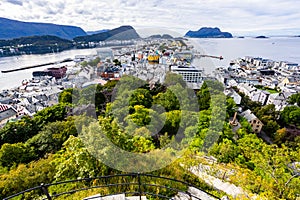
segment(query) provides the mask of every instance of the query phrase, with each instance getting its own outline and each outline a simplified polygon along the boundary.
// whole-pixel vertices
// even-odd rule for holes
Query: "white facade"
[[[203,70],[197,69],[193,67],[188,67],[172,66],[171,69],[172,72],[175,73],[182,75],[184,81],[188,82],[189,83],[201,83],[203,80]]]

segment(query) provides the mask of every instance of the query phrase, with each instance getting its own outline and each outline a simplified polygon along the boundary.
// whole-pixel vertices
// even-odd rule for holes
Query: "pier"
[[[9,70],[3,70],[0,72],[4,73],[8,73],[18,71],[25,70],[27,69],[40,67],[45,66],[57,64],[61,63],[70,62],[74,60],[70,58],[66,59],[65,59],[61,61],[53,62],[52,62],[41,64],[30,66],[23,67]]]

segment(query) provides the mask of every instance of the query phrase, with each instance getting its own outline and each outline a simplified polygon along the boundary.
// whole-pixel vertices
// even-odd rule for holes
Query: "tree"
[[[168,87],[172,85],[176,85],[177,83],[181,85],[184,88],[186,88],[186,83],[183,79],[181,75],[170,72],[169,71],[166,75],[165,82],[164,80],[164,85]]]
[[[296,199],[297,194],[300,190],[300,173],[295,169],[291,167],[291,164],[300,157],[300,152],[295,152],[288,148],[283,145],[280,149],[275,145],[268,145],[264,144],[260,152],[256,152],[253,154],[252,161],[255,165],[255,171],[265,179],[268,180],[268,184],[262,186],[263,190],[271,190],[274,195],[282,199]]]
[[[233,117],[234,113],[237,112],[237,106],[233,98],[229,97],[227,97],[226,100],[226,111],[229,118],[232,117]]]
[[[66,121],[59,121],[50,123],[45,126],[42,131],[41,131],[36,135],[27,141],[26,144],[27,144],[33,148],[35,152],[40,156],[38,157],[42,157],[47,153],[54,153],[59,150],[61,149],[63,143],[68,139],[70,135],[76,136],[79,134],[78,133],[73,120],[70,118]]]
[[[226,163],[234,162],[240,153],[240,150],[238,146],[230,140],[225,138],[222,142],[218,143],[220,144],[215,143],[210,150],[209,153],[217,158],[219,162]]]
[[[293,105],[296,104],[299,106],[300,106],[300,93],[295,94],[291,95],[288,99],[288,103]]]
[[[100,58],[98,57],[95,58],[95,59],[89,62],[89,66],[90,65],[94,67],[98,65],[97,64],[100,62]]]
[[[159,93],[155,96],[153,98],[154,102],[152,103],[157,104],[158,104],[163,106],[167,112],[175,110],[179,110],[180,108],[180,103],[178,99],[175,95],[171,90],[167,89],[165,93]]]
[[[199,105],[199,110],[206,110],[210,107],[210,103],[211,97],[207,84],[204,82],[197,94]]]
[[[145,107],[146,108],[151,108],[152,104],[152,96],[149,91],[149,90],[141,88],[139,88],[134,91],[129,100],[129,105],[133,107],[136,105],[141,105]]]
[[[274,138],[274,136],[277,130],[281,129],[280,128],[279,124],[276,121],[270,120],[265,123],[267,124],[264,124],[263,129],[270,137]]]
[[[15,165],[22,163],[27,163],[35,159],[38,156],[34,153],[34,149],[28,145],[27,145],[23,143],[10,144],[6,143],[7,144],[3,144],[0,150],[0,163],[3,167],[7,167],[9,168]]]
[[[79,97],[79,91],[76,89],[70,88],[63,90],[59,95],[59,99],[58,97],[59,103],[61,103],[74,104],[75,102],[75,105]]]
[[[8,173],[0,175],[0,199],[4,199],[6,197],[36,186],[40,185],[42,183],[50,183],[54,180],[55,168],[54,164],[52,162],[54,156],[50,156],[47,158],[32,162],[28,165],[22,164],[18,165],[15,169],[10,170]],[[39,198],[32,193],[29,193],[29,197],[25,198],[23,197],[20,198],[27,199],[37,199]]]
[[[288,106],[284,108],[284,109],[280,114],[280,121],[282,124],[287,126],[292,124],[298,126],[300,126],[300,108],[297,106]]]
[[[67,114],[67,110],[68,104],[60,103],[49,107],[45,108],[42,110],[37,112],[34,116],[33,121],[34,121],[39,125],[40,131],[43,126],[44,125],[50,122],[60,121],[64,119],[66,119],[65,118]]]
[[[102,175],[108,168],[100,163],[92,156],[90,154],[83,144],[79,138],[72,136],[63,144],[63,149],[54,156],[53,164],[54,164],[56,169],[56,173],[54,177],[57,181],[64,180],[74,179],[88,177],[94,177],[100,174]]]
[[[21,120],[14,122],[10,122],[5,125],[1,130],[0,128],[0,145],[7,143],[14,144],[12,143],[24,142],[28,139],[32,137],[33,135],[37,134],[40,129],[40,127],[39,123],[37,123],[35,119],[30,118],[29,116],[24,116]]]

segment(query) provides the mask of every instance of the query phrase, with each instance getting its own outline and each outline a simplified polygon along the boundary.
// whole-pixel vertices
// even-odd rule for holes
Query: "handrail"
[[[169,191],[176,192],[180,192],[186,194],[191,198],[202,200],[198,197],[197,197],[189,192],[180,190],[180,189],[170,187],[163,185],[156,184],[144,182],[142,181],[142,177],[148,177],[153,178],[157,180],[160,179],[183,184],[184,186],[193,187],[201,191],[214,198],[219,199],[219,198],[212,194],[208,192],[202,190],[198,187],[184,181],[179,180],[172,178],[150,174],[130,173],[127,174],[123,174],[109,175],[90,178],[83,178],[72,180],[68,180],[54,183],[42,184],[39,186],[34,187],[4,198],[4,200],[8,200],[31,191],[38,191],[43,192],[41,193],[47,197],[42,198],[46,200],[51,200],[57,197],[64,195],[73,194],[80,191],[88,190],[98,188],[114,187],[123,186],[131,186],[133,185],[138,187],[137,190],[139,191],[123,191],[119,193],[110,194],[101,196],[101,197],[114,195],[119,194],[132,194],[139,195],[141,200],[141,195],[149,195],[157,197],[170,199],[172,197],[159,194],[155,194],[148,191],[144,189],[148,186],[149,187],[163,188]],[[71,183],[85,182],[83,181],[90,182],[94,180],[101,180],[105,182],[105,184],[101,184],[96,186],[91,186],[74,189],[69,191],[65,191],[57,194],[53,194],[51,195],[48,191],[48,187],[59,185]],[[127,182],[115,183],[108,183],[110,179],[117,177],[126,177],[137,178],[134,183],[129,181]]]

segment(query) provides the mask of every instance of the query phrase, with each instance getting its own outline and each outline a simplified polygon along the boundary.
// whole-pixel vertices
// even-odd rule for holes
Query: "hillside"
[[[74,41],[79,42],[96,42],[108,40],[127,40],[140,38],[140,37],[132,26],[122,26],[108,31],[96,34],[85,36],[78,37],[74,38]]]
[[[220,32],[222,31],[218,28],[203,27],[197,31],[188,31],[185,35],[185,37],[198,38],[231,38],[233,37],[231,33],[227,32]]]
[[[46,23],[24,22],[15,20],[11,20],[6,18],[0,18],[0,39],[10,39],[29,36],[54,35],[52,36],[55,36],[60,37],[66,39],[72,39],[75,37],[87,35],[85,31],[79,27],[73,26],[59,25],[47,23]]]
[[[109,31],[109,29],[105,29],[101,30],[91,31],[86,31],[87,35],[91,35],[105,32]]]
[[[46,35],[44,36],[35,36],[23,37],[10,40],[0,40],[0,47],[3,51],[2,56],[16,55],[23,54],[40,54],[47,53],[58,52],[72,48],[74,46],[72,42],[69,40],[60,38],[55,36]],[[14,47],[15,51],[11,52],[9,47]]]

